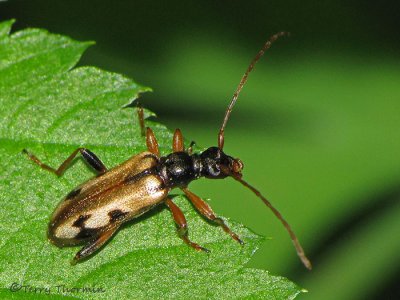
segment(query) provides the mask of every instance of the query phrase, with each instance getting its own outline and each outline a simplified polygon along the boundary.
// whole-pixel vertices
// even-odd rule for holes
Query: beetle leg
[[[174,133],[173,139],[173,143],[172,147],[174,152],[183,152],[184,150],[184,146],[183,137],[181,132],[180,129],[176,129]]]
[[[118,226],[114,226],[100,234],[96,239],[90,242],[77,252],[75,256],[71,262],[72,265],[74,265],[79,261],[87,257],[92,254],[105,244],[113,235],[117,230],[119,228],[119,224]]]
[[[103,173],[107,171],[106,166],[102,162],[94,153],[89,150],[85,148],[78,148],[56,169],[55,169],[41,162],[36,156],[24,149],[21,151],[24,153],[34,162],[42,168],[46,170],[54,173],[58,176],[61,176],[65,170],[70,164],[77,154],[80,153],[84,159],[93,169],[99,173]]]
[[[187,150],[187,153],[190,155],[192,155],[193,151],[193,147],[194,147],[196,143],[193,141],[192,140]]]
[[[143,108],[139,102],[137,105],[137,110],[139,122],[141,130],[141,135],[144,136],[146,135],[145,132],[144,115]]]
[[[187,221],[183,213],[180,209],[171,199],[167,198],[165,203],[169,208],[173,216],[174,220],[178,227],[178,234],[179,236],[184,242],[198,251],[202,251],[209,252],[209,250],[189,240],[188,235]]]
[[[150,152],[154,154],[158,157],[160,156],[159,152],[158,143],[153,131],[152,132],[151,128],[147,127],[146,136],[146,141],[147,147]]]
[[[225,223],[221,218],[217,217],[211,208],[206,202],[186,188],[182,188],[182,190],[189,199],[193,204],[198,211],[206,218],[214,222],[222,227],[224,231],[228,233],[231,237],[242,245],[245,243],[240,239],[238,235],[231,231],[231,230]]]

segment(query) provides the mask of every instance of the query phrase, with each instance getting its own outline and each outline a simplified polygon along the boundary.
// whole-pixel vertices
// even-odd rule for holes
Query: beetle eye
[[[240,173],[242,170],[244,166],[241,160],[240,159],[236,159],[233,161],[232,168],[233,172],[236,173]]]

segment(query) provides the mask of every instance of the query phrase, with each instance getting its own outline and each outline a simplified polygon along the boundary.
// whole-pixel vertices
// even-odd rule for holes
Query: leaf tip
[[[300,291],[302,293],[308,293],[309,291],[307,289],[301,288]]]
[[[10,32],[13,25],[16,21],[16,19],[11,19],[1,22],[0,23],[0,37],[9,35]]]
[[[96,44],[96,41],[91,40],[83,42],[82,43],[88,47],[89,47]]]

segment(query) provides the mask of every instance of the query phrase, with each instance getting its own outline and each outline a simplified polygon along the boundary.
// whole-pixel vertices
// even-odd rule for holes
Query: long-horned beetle
[[[167,196],[173,188],[180,188],[195,207],[200,214],[219,225],[236,241],[243,245],[242,240],[225,223],[222,219],[217,217],[209,205],[203,200],[188,189],[189,182],[204,177],[211,179],[233,178],[252,191],[268,206],[288,231],[298,255],[306,268],[311,269],[311,264],[292,229],[282,216],[258,190],[242,179],[243,162],[224,153],[224,131],[228,120],[239,94],[247,80],[249,74],[256,63],[276,39],[289,33],[286,32],[280,32],[270,37],[251,62],[241,80],[226,111],[221,128],[218,134],[218,146],[209,148],[200,154],[192,153],[192,144],[186,151],[180,129],[175,130],[172,145],[173,153],[160,157],[157,141],[153,132],[149,127],[145,129],[143,109],[138,105],[138,113],[142,134],[146,136],[147,151],[136,155],[114,168],[108,169],[96,155],[86,148],[78,148],[56,169],[44,164],[34,155],[23,149],[30,159],[44,169],[60,176],[70,164],[78,153],[99,175],[82,184],[70,192],[56,208],[51,218],[48,228],[48,237],[51,242],[60,247],[81,244],[86,244],[74,257],[73,263],[87,257],[95,252],[109,240],[122,224],[147,212],[158,204],[165,203],[169,208],[178,227],[178,233],[185,243],[197,250],[208,251],[207,249],[193,242],[189,239],[186,219],[179,207]]]

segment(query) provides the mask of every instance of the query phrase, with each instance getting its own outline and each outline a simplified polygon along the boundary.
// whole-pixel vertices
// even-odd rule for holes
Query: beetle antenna
[[[247,80],[249,74],[253,69],[255,65],[258,61],[263,55],[279,37],[284,36],[289,36],[291,33],[282,31],[275,34],[270,37],[265,43],[261,49],[253,59],[242,77],[240,82],[226,111],[221,128],[218,135],[218,148],[222,151],[224,144],[224,131],[228,120],[234,106],[241,91]]]
[[[234,174],[231,174],[233,178],[241,183],[252,191],[271,209],[274,214],[282,223],[288,232],[290,236],[296,250],[297,254],[302,262],[306,268],[310,270],[312,269],[312,265],[310,261],[306,256],[304,251],[297,237],[287,222],[282,216],[280,212],[265,198],[258,190],[242,179],[241,177]]]

